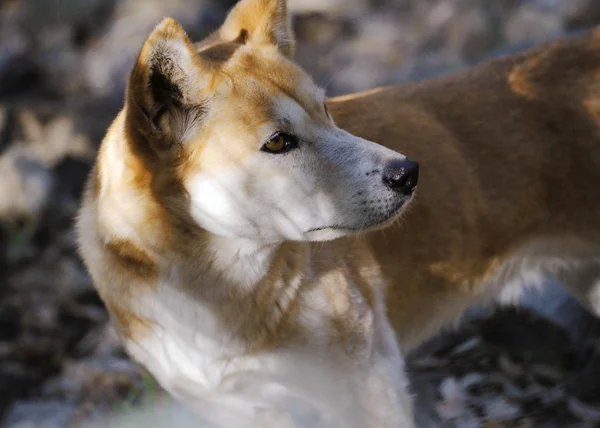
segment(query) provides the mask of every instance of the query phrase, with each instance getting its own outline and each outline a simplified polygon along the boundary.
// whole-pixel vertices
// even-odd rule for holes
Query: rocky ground
[[[122,104],[125,77],[146,35],[164,15],[176,16],[196,40],[209,33],[222,19],[233,0],[0,0],[0,428],[74,426],[102,414],[123,412],[149,395],[161,395],[153,380],[125,357],[107,321],[107,315],[76,253],[72,227],[82,185],[104,131]],[[533,306],[518,311],[484,312],[466,323],[457,333],[444,335],[410,357],[410,365],[422,406],[422,426],[477,427],[588,427],[600,425],[600,330],[572,303],[551,314]],[[479,60],[600,22],[600,1],[591,0],[290,0],[299,43],[297,59],[331,95],[370,88],[377,85],[427,78],[459,70]],[[563,323],[558,315],[567,312],[580,321]]]
[[[536,428],[541,427],[595,427],[600,425],[600,389],[597,382],[600,377],[600,329],[597,321],[585,316],[572,324],[562,325],[529,308],[502,310],[466,321],[456,333],[444,335],[434,340],[410,357],[409,364],[420,396],[418,402],[421,410],[421,427],[449,427],[453,428],[500,427]],[[579,310],[570,302],[568,311],[575,315]],[[433,402],[433,412],[428,412]]]

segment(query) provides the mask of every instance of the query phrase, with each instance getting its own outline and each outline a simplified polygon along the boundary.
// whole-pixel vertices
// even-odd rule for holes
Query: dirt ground
[[[122,105],[125,78],[144,39],[162,16],[176,16],[195,40],[209,34],[219,24],[234,0],[0,0],[0,428],[72,427],[102,415],[127,411],[145,398],[162,395],[152,378],[127,359],[107,322],[108,317],[76,253],[72,226],[83,184],[105,129]],[[524,309],[478,310],[459,329],[432,340],[408,359],[418,399],[418,414],[422,427],[600,427],[600,329],[597,322],[551,285],[548,292],[530,296]],[[290,0],[299,44],[296,60],[332,95],[438,76],[461,70],[478,61],[600,23],[600,0]]]

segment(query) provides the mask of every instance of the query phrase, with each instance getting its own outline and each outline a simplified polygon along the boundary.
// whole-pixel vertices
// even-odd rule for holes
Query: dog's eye
[[[269,153],[283,153],[288,151],[293,148],[297,147],[297,139],[293,136],[288,134],[282,133],[278,133],[274,135],[263,145],[262,150]]]

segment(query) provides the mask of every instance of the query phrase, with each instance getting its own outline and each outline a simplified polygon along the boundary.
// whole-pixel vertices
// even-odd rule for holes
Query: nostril
[[[404,177],[400,185],[402,192],[408,195],[413,193],[417,185],[418,179],[418,166],[416,166],[414,170],[412,170],[407,174]]]
[[[395,191],[401,192],[406,195],[411,195],[416,187],[418,181],[419,169],[418,163],[407,159],[395,160],[389,162],[384,169],[382,178],[385,185]]]

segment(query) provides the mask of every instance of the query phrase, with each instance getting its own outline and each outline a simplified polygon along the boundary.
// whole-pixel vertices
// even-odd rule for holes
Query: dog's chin
[[[305,232],[306,241],[327,241],[347,236],[357,235],[383,229],[387,228],[399,220],[406,211],[412,198],[409,198],[395,210],[380,218],[376,219],[371,222],[354,226],[350,225],[346,226],[342,224],[315,228]]]

